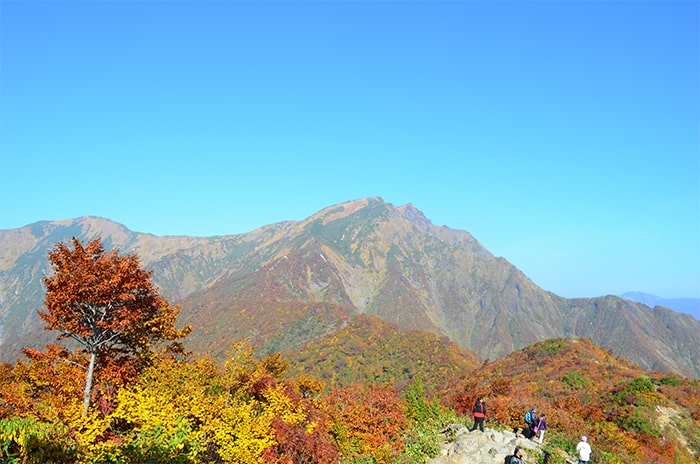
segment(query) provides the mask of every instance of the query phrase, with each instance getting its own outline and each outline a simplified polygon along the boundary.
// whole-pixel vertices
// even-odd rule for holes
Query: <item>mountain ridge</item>
[[[631,291],[623,293],[620,297],[629,300],[644,304],[651,307],[658,306],[662,306],[673,310],[677,312],[692,315],[695,319],[700,320],[700,298],[666,298],[651,294],[635,291]]]
[[[700,332],[698,320],[612,296],[589,299],[566,299],[540,288],[505,258],[494,256],[468,232],[435,225],[411,204],[395,207],[376,196],[330,206],[300,221],[286,221],[263,226],[248,233],[211,237],[166,236],[138,233],[107,219],[86,216],[72,220],[39,222],[19,229],[0,231],[0,347],[4,360],[19,354],[24,339],[46,344],[52,337],[42,330],[36,312],[42,302],[41,276],[47,271],[46,256],[53,244],[75,236],[85,241],[100,236],[108,249],[115,247],[122,253],[137,253],[166,298],[182,305],[181,321],[195,326],[189,345],[198,350],[223,351],[233,338],[252,338],[262,350],[297,348],[311,339],[338,330],[359,314],[378,316],[407,330],[426,330],[448,338],[483,358],[493,359],[540,340],[561,336],[586,336],[649,369],[673,371],[695,378],[700,377]],[[304,327],[309,336],[296,339],[284,336],[284,332]]]

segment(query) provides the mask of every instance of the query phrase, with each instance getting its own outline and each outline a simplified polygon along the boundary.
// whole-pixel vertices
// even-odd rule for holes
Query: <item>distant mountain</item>
[[[700,298],[676,298],[672,299],[664,298],[650,294],[638,292],[627,292],[619,296],[622,298],[632,301],[644,304],[651,307],[658,306],[663,306],[678,312],[691,315],[700,321]]]
[[[180,322],[195,327],[187,346],[198,352],[224,353],[231,342],[246,337],[263,352],[292,351],[348,327],[358,315],[376,316],[404,331],[432,332],[483,358],[494,359],[536,342],[555,337],[586,337],[647,369],[674,372],[694,378],[700,378],[700,321],[661,307],[653,308],[614,296],[586,299],[565,299],[540,288],[504,258],[495,257],[467,232],[434,225],[411,204],[396,207],[376,197],[330,206],[303,220],[271,224],[245,234],[212,237],[158,236],[133,232],[107,219],[87,217],[63,221],[41,222],[18,229],[0,231],[0,360],[13,361],[23,347],[52,341],[56,335],[43,330],[36,313],[43,301],[42,274],[48,271],[47,252],[59,241],[68,241],[73,235],[83,241],[100,236],[108,249],[116,247],[123,253],[137,253],[166,298],[182,306]]]

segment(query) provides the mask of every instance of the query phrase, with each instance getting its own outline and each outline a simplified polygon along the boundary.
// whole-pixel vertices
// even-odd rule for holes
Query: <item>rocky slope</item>
[[[506,259],[494,256],[467,232],[434,225],[411,204],[397,207],[374,197],[331,206],[301,221],[290,221],[265,226],[246,234],[215,237],[161,237],[133,232],[106,219],[92,218],[38,223],[20,229],[0,231],[0,360],[12,361],[26,344],[47,343],[54,335],[44,332],[35,311],[42,306],[43,290],[41,279],[48,268],[45,256],[54,243],[75,236],[84,241],[101,236],[107,248],[118,247],[122,253],[137,253],[166,298],[182,305],[181,322],[195,326],[189,341],[191,349],[216,353],[224,352],[232,341],[247,337],[264,350],[290,350],[342,328],[357,314],[375,315],[406,330],[422,330],[448,337],[461,347],[476,352],[480,357],[493,359],[540,340],[556,337],[586,337],[649,369],[670,371],[696,378],[700,377],[700,323],[692,317],[614,297],[568,300],[540,288]]]

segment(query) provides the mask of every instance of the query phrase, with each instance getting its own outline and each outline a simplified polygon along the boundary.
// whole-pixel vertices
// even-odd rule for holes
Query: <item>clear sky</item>
[[[0,229],[18,228],[40,220],[68,219],[86,215],[106,217],[136,231],[164,235],[217,235],[243,233],[270,223],[303,219],[326,206],[375,195],[397,206],[411,202],[435,224],[470,231],[491,253],[508,259],[541,287],[566,297],[586,297],[639,291],[665,297],[700,297],[700,144],[699,1],[324,1],[0,1]]]

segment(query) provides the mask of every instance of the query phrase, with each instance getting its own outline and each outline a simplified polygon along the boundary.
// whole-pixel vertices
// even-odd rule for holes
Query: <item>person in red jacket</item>
[[[472,428],[468,430],[471,431],[469,432],[476,430],[477,426],[478,426],[481,432],[484,432],[484,422],[486,414],[486,408],[485,403],[482,397],[478,397],[478,398],[473,409],[474,424]]]

